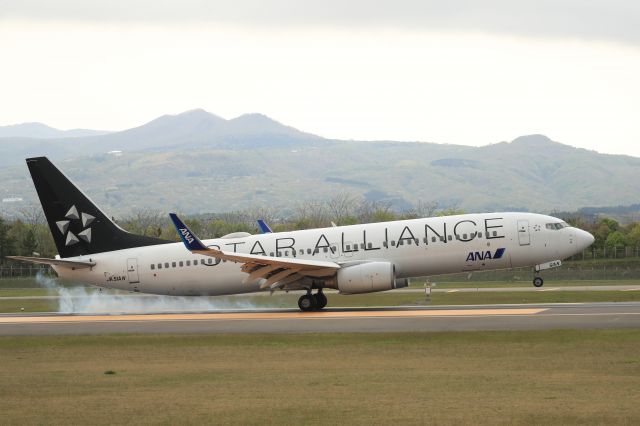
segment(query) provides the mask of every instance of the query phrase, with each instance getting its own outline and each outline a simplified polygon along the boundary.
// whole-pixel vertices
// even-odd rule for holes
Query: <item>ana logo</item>
[[[473,261],[493,259],[498,259],[502,258],[506,249],[504,248],[498,248],[493,254],[490,250],[485,251],[481,251],[469,252],[466,261]]]
[[[194,238],[193,237],[188,230],[189,229],[181,228],[180,227],[180,231],[183,236],[188,243],[191,244],[194,242]]]
[[[91,241],[91,228],[88,226],[94,221],[95,217],[86,213],[79,213],[75,205],[72,205],[71,207],[65,215],[66,220],[56,221],[56,225],[63,236],[66,236],[65,245],[67,246],[71,246],[80,242],[80,240],[90,243]],[[77,220],[81,221],[83,229],[76,235],[72,232],[69,229],[71,222]]]

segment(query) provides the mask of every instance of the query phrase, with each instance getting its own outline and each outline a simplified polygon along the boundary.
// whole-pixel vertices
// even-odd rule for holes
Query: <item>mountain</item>
[[[72,138],[107,134],[110,132],[97,130],[81,129],[59,130],[41,123],[35,122],[26,123],[4,126],[0,126],[0,138],[5,138],[9,137],[16,138],[30,138],[45,139],[68,138]]]
[[[584,206],[608,206],[640,203],[640,158],[603,154],[558,143],[542,135],[529,135],[481,147],[415,142],[373,142],[329,140],[294,129],[260,114],[249,114],[228,120],[201,110],[193,110],[180,114],[163,116],[136,128],[104,135],[58,139],[0,138],[0,198],[23,198],[27,203],[37,200],[23,159],[29,156],[48,155],[97,202],[111,214],[123,214],[143,208],[190,213],[218,212],[260,206],[269,206],[282,211],[292,211],[299,202],[328,198],[337,193],[349,193],[369,200],[391,202],[396,208],[407,208],[421,201],[436,201],[441,207],[454,206],[469,211],[527,210],[541,212],[572,211]],[[0,209],[9,212],[20,208],[16,202],[0,204]],[[116,155],[108,151],[123,151]]]
[[[175,115],[165,115],[141,126],[120,132],[110,134],[91,139],[91,147],[104,151],[117,149],[121,150],[162,149],[160,148],[187,146],[189,147],[226,146],[233,148],[239,145],[250,146],[259,146],[267,144],[298,143],[302,140],[318,139],[317,136],[305,133],[284,125],[263,115],[257,114],[247,114],[231,120],[227,120],[200,109],[196,109]]]
[[[122,131],[99,135],[83,137],[64,137],[53,139],[14,137],[0,137],[0,167],[21,163],[26,157],[44,155],[49,156],[53,159],[101,154],[115,150],[128,151],[207,148],[211,147],[235,149],[242,148],[257,148],[267,146],[295,146],[301,143],[322,139],[317,136],[306,133],[284,125],[261,114],[247,114],[231,120],[226,120],[199,108],[176,115],[165,115],[138,127]]]

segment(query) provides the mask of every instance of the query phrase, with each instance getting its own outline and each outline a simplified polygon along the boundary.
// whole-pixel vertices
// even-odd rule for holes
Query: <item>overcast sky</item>
[[[163,114],[202,108],[227,118],[250,112],[261,112],[296,128],[331,138],[412,140],[480,145],[511,139],[523,134],[542,133],[561,142],[602,152],[640,155],[640,1],[554,0],[363,1],[238,0],[221,2],[198,0],[111,0],[103,3],[84,0],[0,0],[0,125],[37,120],[62,129],[76,127],[115,130],[136,126]]]

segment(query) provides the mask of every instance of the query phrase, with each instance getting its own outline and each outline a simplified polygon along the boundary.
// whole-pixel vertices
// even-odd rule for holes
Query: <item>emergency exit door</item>
[[[530,245],[530,241],[529,224],[528,220],[518,220],[517,224],[518,230],[518,238],[520,246]]]
[[[138,267],[137,262],[137,258],[131,258],[127,259],[127,269],[128,279],[130,284],[134,284],[139,283]]]

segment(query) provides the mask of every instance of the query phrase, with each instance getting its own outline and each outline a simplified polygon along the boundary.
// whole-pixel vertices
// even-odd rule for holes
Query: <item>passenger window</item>
[[[167,262],[165,262],[165,268],[169,268],[169,263]]]
[[[439,237],[441,242],[445,242],[445,237],[443,236],[441,236]]]
[[[182,267],[184,266],[183,261],[179,261],[179,266]]]
[[[319,249],[317,248],[316,247],[313,251],[313,254],[317,254],[319,253]]]
[[[367,243],[368,248],[371,249],[372,247],[372,243]]]
[[[205,259],[202,259],[200,260],[202,265],[205,265]]]
[[[276,257],[281,257],[282,253],[283,252],[278,251],[276,255],[278,256]]]
[[[186,266],[190,266],[190,260],[187,260],[186,262]]]
[[[307,254],[311,254],[312,251],[309,247],[307,250]]]
[[[213,264],[213,260],[214,259],[210,258],[208,260],[207,258],[207,262],[209,265]]]
[[[174,267],[176,267],[176,262],[172,262],[172,267],[176,268]]]
[[[160,263],[157,264],[158,269],[162,269],[162,264]]]
[[[388,243],[386,240],[384,243],[383,241],[383,246],[386,248],[388,248]]]
[[[467,239],[467,234],[463,234],[463,239]]]
[[[270,252],[269,256],[272,257],[274,256],[274,253],[272,252]]]
[[[394,247],[395,247],[396,244],[394,240],[391,241],[391,246]]]
[[[361,243],[360,246],[361,249],[364,249],[365,248],[365,244],[363,243]]]
[[[399,240],[398,242],[398,246],[402,246],[404,244],[404,240]]]
[[[155,265],[153,264],[150,265],[151,270],[154,270],[155,269]]]
[[[497,231],[493,231],[493,236],[496,237],[497,235]]]
[[[332,253],[335,253],[337,250],[336,246],[333,246],[331,247]]]
[[[450,241],[452,241],[452,237],[450,234],[448,237],[449,242]]]
[[[304,253],[304,249],[300,249],[299,252],[302,256]]]
[[[434,237],[436,236],[432,237],[432,242],[435,243],[436,241],[436,237]]]
[[[346,246],[346,250],[349,251],[351,246],[349,245],[351,244],[347,244]]]
[[[328,247],[324,247],[323,250],[326,254],[328,251]]]

